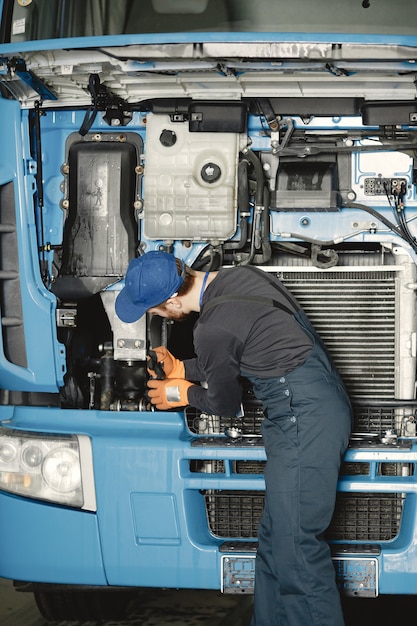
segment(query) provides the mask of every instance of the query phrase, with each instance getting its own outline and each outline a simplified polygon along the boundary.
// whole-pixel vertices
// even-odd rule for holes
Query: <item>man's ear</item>
[[[176,296],[169,298],[166,302],[167,305],[172,308],[177,309],[181,309],[182,307],[182,303],[180,299]]]

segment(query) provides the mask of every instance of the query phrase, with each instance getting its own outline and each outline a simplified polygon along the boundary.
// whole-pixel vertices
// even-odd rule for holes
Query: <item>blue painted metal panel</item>
[[[191,449],[191,438],[186,432],[182,413],[128,413],[118,414],[95,411],[58,410],[54,408],[18,407],[12,417],[7,410],[8,427],[33,431],[88,434],[92,440],[98,516],[80,511],[50,506],[4,495],[0,504],[7,512],[0,527],[5,532],[13,515],[20,520],[13,532],[14,542],[29,519],[33,520],[32,529],[24,543],[24,559],[13,564],[13,550],[9,549],[5,554],[3,570],[0,575],[18,578],[33,578],[41,553],[46,552],[45,568],[38,569],[36,580],[61,582],[71,574],[74,582],[86,584],[86,578],[91,578],[89,571],[89,557],[97,562],[98,540],[101,546],[105,577],[109,585],[173,587],[218,589],[220,585],[220,563],[219,546],[222,542],[209,533],[201,488],[220,486],[223,477],[214,475],[198,476],[189,471],[189,459],[207,456],[208,451]],[[237,476],[228,478],[229,488],[258,489],[263,477]],[[91,518],[99,535],[92,541],[88,532]],[[263,448],[248,453],[253,458],[264,458]],[[67,557],[67,548],[59,545],[68,539],[68,552],[75,554],[74,561]],[[233,449],[225,453],[233,458],[240,454]],[[56,554],[64,554],[64,560],[56,559]],[[54,560],[54,574],[51,568]]]
[[[357,43],[383,45],[417,46],[417,37],[400,35],[372,34],[349,34],[341,33],[333,34],[296,32],[292,33],[280,32],[232,32],[194,32],[192,33],[167,33],[103,36],[93,38],[89,37],[80,37],[11,43],[0,45],[0,56],[39,50],[59,50],[63,48],[103,48],[111,46],[123,46],[143,44],[154,44],[158,45],[193,42],[198,43],[237,42],[271,42],[298,43],[307,42],[332,43],[336,40],[340,43]]]
[[[55,319],[56,298],[43,286],[40,275],[34,201],[33,196],[35,185],[34,174],[25,167],[31,159],[27,133],[27,113],[22,115],[18,102],[2,101],[2,114],[0,118],[0,135],[2,139],[2,149],[0,153],[0,186],[12,182],[15,190],[16,230],[19,263],[18,267],[23,315],[22,333],[24,333],[27,359],[27,367],[12,363],[6,358],[0,333],[0,384],[3,389],[44,392],[56,392],[62,383],[65,370],[64,347],[57,342]],[[16,137],[24,137],[23,141],[16,141]]]
[[[263,461],[265,452],[261,446],[243,450],[237,446],[191,447],[191,438],[185,428],[182,413],[168,412],[116,413],[19,407],[12,414],[9,406],[0,415],[9,419],[9,427],[49,432],[88,434],[92,440],[98,515],[43,504],[1,494],[0,541],[1,558],[0,575],[17,578],[37,576],[34,580],[86,583],[134,586],[158,586],[192,588],[221,588],[221,541],[210,533],[201,490],[227,488],[232,489],[263,490],[263,476],[235,475],[226,470],[223,475],[195,473],[190,470],[190,459],[223,459],[227,463],[242,458]],[[378,588],[380,593],[414,593],[417,579],[417,522],[416,517],[417,477],[373,476],[369,477],[354,477],[343,479],[338,487],[344,491],[358,491],[363,478],[363,490],[394,491],[402,489],[406,496],[400,535],[396,539],[382,543],[382,554],[371,557],[378,560]],[[408,451],[384,449],[348,450],[347,460],[401,458],[413,462],[417,453],[416,445]],[[20,558],[15,559],[15,547],[19,539]],[[358,544],[358,552],[352,559],[362,558]],[[65,558],[56,559],[58,553]]]
[[[218,588],[219,580],[217,541],[210,537],[204,517],[204,500],[196,490],[187,501],[187,482],[180,476],[179,465],[187,447],[180,441],[169,440],[162,430],[153,438],[125,437],[122,433],[117,441],[103,436],[93,441],[96,472],[101,478],[97,485],[98,513],[105,565],[109,584],[124,585],[211,588]],[[195,538],[193,531],[196,517],[202,522],[200,536]],[[118,540],[114,541],[115,528]]]
[[[0,492],[0,576],[11,579],[68,584],[107,585],[102,561],[97,519],[94,514],[50,505],[13,496]]]

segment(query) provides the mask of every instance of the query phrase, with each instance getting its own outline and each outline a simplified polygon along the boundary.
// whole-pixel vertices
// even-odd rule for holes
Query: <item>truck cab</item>
[[[358,596],[415,593],[417,577],[416,376],[417,334],[417,163],[417,14],[411,0],[379,0],[301,2],[211,0],[75,1],[3,0],[1,9],[0,78],[0,483],[0,576],[15,580],[18,588],[33,591],[45,616],[65,619],[76,593],[85,611],[98,615],[92,592],[142,587],[218,589],[225,593],[252,594],[258,525],[263,506],[265,456],[260,431],[263,414],[247,380],[242,380],[242,415],[233,419],[194,410],[156,411],[146,394],[148,350],[164,344],[181,359],[193,356],[192,320],[183,326],[149,315],[129,325],[116,316],[114,307],[130,259],[154,249],[172,253],[194,269],[209,271],[229,266],[254,265],[280,278],[301,304],[329,350],[349,392],[356,420],[340,476],[336,509],[328,534],[341,593]]]

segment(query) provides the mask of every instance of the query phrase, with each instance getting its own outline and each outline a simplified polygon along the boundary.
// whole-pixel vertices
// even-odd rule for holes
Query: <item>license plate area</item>
[[[256,555],[223,555],[221,558],[221,591],[225,594],[253,594],[255,573],[255,561]]]
[[[333,558],[338,586],[342,595],[359,597],[376,597],[378,594],[378,560],[375,558],[361,558],[339,557]]]
[[[343,595],[359,597],[376,597],[378,593],[378,560],[374,558],[358,557],[359,558],[341,557],[333,557],[338,587]],[[256,555],[221,555],[221,591],[225,594],[249,594],[253,593],[255,574],[255,561]]]

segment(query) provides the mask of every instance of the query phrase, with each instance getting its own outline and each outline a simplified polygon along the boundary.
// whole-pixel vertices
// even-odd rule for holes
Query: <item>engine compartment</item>
[[[56,311],[56,392],[20,384],[9,387],[7,402],[25,404],[29,392],[31,403],[110,411],[151,411],[146,395],[146,354],[152,346],[165,344],[181,358],[192,356],[192,318],[188,327],[149,317],[134,324],[123,324],[114,313],[114,303],[130,259],[150,250],[164,250],[176,255],[193,268],[208,271],[225,266],[253,264],[281,277],[295,294],[330,348],[357,408],[357,431],[384,433],[391,430],[408,437],[415,433],[415,381],[417,318],[415,298],[416,270],[416,110],[414,100],[367,100],[350,92],[345,98],[338,91],[333,98],[244,96],[239,99],[222,98],[158,97],[127,103],[95,74],[89,74],[90,107],[39,102],[21,113],[29,138],[22,148],[28,166],[24,179],[34,222],[29,232],[30,244],[39,259],[38,299],[47,300]],[[36,355],[27,354],[31,347],[12,322],[2,325],[3,342],[10,367],[28,368]],[[20,284],[4,281],[0,303],[11,320],[20,320],[26,307],[26,282],[21,272]],[[220,434],[236,425],[223,423],[220,416],[196,417],[189,411],[189,432],[206,437],[207,432]],[[17,219],[9,207],[16,202],[8,183],[0,191],[0,218],[7,223]],[[261,413],[248,390],[243,400],[259,420]],[[2,229],[12,250],[21,246],[14,232]],[[1,268],[8,271],[12,260],[0,246]],[[257,435],[258,423],[248,426],[248,434]],[[203,76],[195,75],[192,80],[195,89]],[[8,90],[16,85],[7,77]],[[50,313],[42,312],[45,325]],[[204,69],[207,92],[210,82]]]
[[[83,130],[83,112],[61,113],[59,131],[50,111],[42,118],[42,150],[50,151],[58,131],[62,137],[58,152],[65,150],[58,176],[56,162],[43,165],[49,231],[56,234],[46,255],[44,285],[57,296],[58,340],[65,346],[67,370],[59,401],[62,406],[106,410],[151,410],[146,398],[146,353],[151,346],[166,344],[184,358],[192,355],[192,319],[188,328],[155,318],[124,325],[114,313],[114,303],[130,258],[154,248],[174,253],[194,268],[210,271],[226,265],[254,264],[281,277],[296,295],[329,346],[357,408],[357,430],[382,433],[392,429],[405,435],[415,433],[413,404],[415,381],[415,341],[417,318],[413,285],[416,281],[414,224],[416,203],[414,159],[407,146],[414,140],[414,129],[391,129],[387,139],[387,126],[366,128],[361,117],[314,116],[310,119],[276,115],[274,99],[255,103],[155,101],[142,104],[129,123],[129,130],[109,130],[104,117],[92,131],[73,132],[74,114]],[[220,416],[196,416],[188,409],[190,431],[196,434],[221,433],[236,425],[223,423]],[[256,436],[262,412],[246,388],[244,402],[257,418],[243,431]],[[59,192],[52,198],[50,181],[59,179]],[[382,115],[380,106],[374,112],[367,104],[365,116]],[[385,109],[390,122],[394,112]]]

